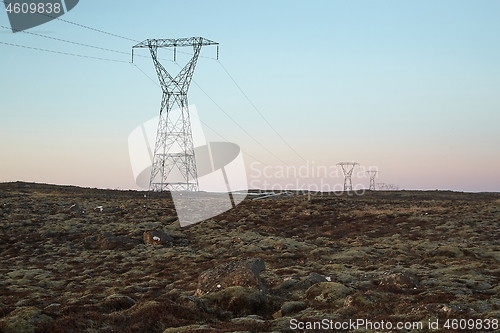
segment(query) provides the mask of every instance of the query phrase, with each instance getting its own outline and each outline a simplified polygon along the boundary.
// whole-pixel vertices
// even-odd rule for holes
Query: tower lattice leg
[[[375,191],[376,190],[375,183],[375,178],[378,172],[378,171],[371,170],[367,172],[369,174],[370,178],[369,190],[371,191]]]
[[[352,174],[355,166],[359,165],[358,163],[352,162],[342,162],[337,164],[341,166],[344,176],[344,191],[351,191],[353,190],[352,183]]]
[[[157,50],[155,46],[150,46],[150,50],[163,91],[163,95],[151,173],[150,184],[150,191],[198,191],[198,185],[196,163],[187,96],[187,92],[202,45],[193,45],[194,53],[192,58],[174,79],[157,60]],[[176,107],[181,111],[177,115],[172,112]]]

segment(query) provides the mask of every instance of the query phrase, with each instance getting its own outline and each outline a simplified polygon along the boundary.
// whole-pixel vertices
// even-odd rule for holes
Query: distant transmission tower
[[[344,191],[352,191],[352,181],[351,179],[353,170],[356,165],[359,165],[359,163],[351,162],[341,162],[336,165],[340,165],[342,168],[344,176]]]
[[[399,186],[394,184],[386,184],[386,189],[390,190],[394,190],[395,191],[399,190]]]
[[[371,170],[366,172],[369,174],[370,178],[369,190],[371,191],[375,191],[375,178],[378,172],[379,171]]]
[[[134,48],[149,48],[151,55],[163,93],[151,172],[149,191],[198,191],[198,184],[197,173],[188,102],[187,93],[202,46],[207,45],[219,45],[215,42],[201,37],[192,37],[190,38],[168,39],[148,39],[132,47],[132,63]],[[176,47],[184,47],[192,45],[194,54],[191,59],[180,71],[175,78],[171,76],[158,60],[157,55],[158,48],[174,48],[174,62],[176,58]],[[180,111],[180,115],[174,115],[170,112],[177,106]],[[174,174],[177,180],[167,179]]]
[[[384,183],[378,183],[376,184],[379,190],[383,190],[387,189],[387,185]]]

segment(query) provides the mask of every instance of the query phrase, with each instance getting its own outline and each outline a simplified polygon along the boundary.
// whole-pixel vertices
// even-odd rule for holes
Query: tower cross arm
[[[353,162],[339,162],[341,163],[337,163],[337,165],[342,165],[340,166],[348,165],[355,166],[359,165],[359,163]]]
[[[218,45],[219,43],[207,39],[202,37],[191,37],[187,38],[167,39],[148,39],[141,42],[133,46],[133,48],[147,48],[151,46],[158,48],[179,47],[191,46],[198,45],[202,46],[207,45]]]

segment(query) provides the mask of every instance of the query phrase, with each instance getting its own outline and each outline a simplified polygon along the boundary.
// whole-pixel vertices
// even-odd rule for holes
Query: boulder
[[[166,234],[161,230],[148,230],[143,233],[143,240],[145,244],[160,245],[168,245],[172,243],[174,239],[170,236]]]
[[[386,293],[381,293],[374,291],[369,290],[369,291],[360,292],[356,292],[347,296],[344,300],[343,306],[349,308],[359,308],[364,309],[367,307],[372,307],[377,305],[375,304],[387,302],[387,297],[385,297]]]
[[[76,217],[80,216],[84,216],[86,214],[86,210],[84,208],[77,204],[73,204],[65,210],[65,212],[71,215]]]
[[[34,333],[37,326],[54,320],[52,318],[42,313],[40,309],[32,306],[28,306],[26,307],[21,307],[17,308],[13,311],[6,317],[0,321],[0,327],[4,326],[3,327],[3,332],[8,333]]]
[[[419,281],[417,277],[412,273],[407,271],[407,272],[392,273],[390,272],[386,273],[381,277],[380,281],[380,285],[385,286],[391,287],[403,290],[408,289],[416,289],[419,285]]]
[[[253,288],[238,286],[232,286],[216,292],[212,292],[202,297],[202,300],[211,308],[216,307],[218,310],[229,311],[235,316],[246,316],[252,314],[265,314],[268,310],[268,300],[265,294],[262,292]]]
[[[328,281],[323,275],[313,272],[312,271],[306,279],[305,282],[306,289],[317,283],[324,282],[328,282]]]
[[[307,277],[289,276],[285,277],[282,283],[275,288],[275,290],[284,292],[285,291],[291,291],[299,289],[305,290],[311,287],[312,285],[323,282],[329,282],[329,280],[322,275],[314,272],[311,272]]]
[[[117,294],[112,294],[104,299],[103,301],[98,304],[98,309],[103,312],[108,313],[123,310],[125,310],[130,308],[137,303],[135,300],[125,295]]]
[[[52,303],[43,308],[43,312],[53,317],[59,316],[62,315],[62,310],[63,308],[60,303]]]
[[[146,313],[153,313],[157,311],[157,309],[162,307],[161,303],[157,301],[151,300],[144,300],[146,301],[142,301],[138,302],[128,309],[123,312],[127,314],[128,315],[142,315]]]
[[[292,301],[290,302],[285,302],[281,307],[281,315],[283,316],[287,316],[294,313],[299,312],[305,309],[306,309],[306,305],[304,302],[298,301]]]
[[[334,282],[319,282],[310,287],[306,292],[306,299],[311,303],[332,303],[339,307],[344,305],[345,297],[353,292],[353,289],[346,286],[340,283]]]
[[[265,269],[265,265],[263,259],[259,258],[246,258],[248,259],[236,260],[227,262],[206,271],[201,274],[198,279],[198,284],[195,296],[201,296],[213,292],[217,292],[226,288],[234,286],[239,286],[251,288],[261,291],[265,291],[267,290],[260,278],[260,272]]]
[[[282,283],[275,288],[275,289],[279,291],[283,291],[292,290],[298,287],[302,286],[300,278],[297,276],[288,276],[284,278]]]
[[[100,248],[103,249],[113,250],[114,249],[132,249],[137,245],[141,243],[140,240],[135,239],[124,236],[116,236],[109,232],[104,232],[97,237],[97,242]]]
[[[208,312],[208,311],[204,302],[200,299],[194,296],[181,296],[177,299],[176,303],[180,305],[188,307],[197,309],[204,312]]]

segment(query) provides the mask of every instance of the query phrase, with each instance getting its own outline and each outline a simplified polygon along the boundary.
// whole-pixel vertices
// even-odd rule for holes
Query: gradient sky
[[[308,161],[312,165],[332,168],[340,161],[357,161],[364,168],[379,168],[378,182],[393,183],[404,189],[447,189],[463,191],[500,191],[500,2],[496,1],[203,1],[155,1],[135,2],[83,0],[62,19],[139,41],[151,38],[172,38],[201,36],[220,43],[220,61],[258,109],[300,157],[277,136],[238,89],[217,61],[200,57],[194,76],[188,97],[190,103],[195,104],[209,140],[235,142],[243,149],[249,181],[259,179],[256,169],[290,167],[298,169]],[[51,53],[0,44],[0,182],[18,180],[103,188],[136,189],[128,152],[128,136],[137,126],[158,115],[162,90],[129,62],[130,55],[93,49],[0,28],[0,42],[124,61],[111,62]],[[128,53],[135,42],[96,32],[56,20],[27,31]],[[135,64],[156,81],[151,59],[136,57]],[[172,53],[166,49],[161,55],[168,70],[179,70],[171,61]],[[216,47],[206,47],[201,51],[204,57],[215,57]],[[368,179],[359,172],[352,183],[368,185]],[[268,179],[271,184],[288,184],[295,179]],[[1,10],[0,25],[9,27],[8,15]],[[210,98],[235,120],[253,139],[228,118]],[[343,179],[328,177],[322,183],[341,184]],[[321,179],[300,179],[301,184],[319,183]],[[187,60],[186,55],[178,54],[179,63]],[[135,54],[148,56],[146,49]],[[255,140],[272,152],[267,152]]]

